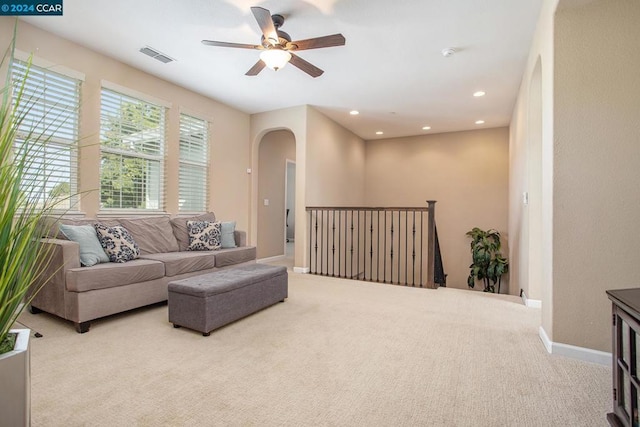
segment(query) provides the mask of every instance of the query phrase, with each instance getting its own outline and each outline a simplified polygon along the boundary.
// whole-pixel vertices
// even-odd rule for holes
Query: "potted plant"
[[[42,218],[53,213],[61,198],[46,199],[41,186],[30,185],[32,179],[46,180],[47,165],[35,164],[32,159],[46,146],[48,137],[29,129],[35,128],[26,124],[25,119],[33,100],[24,93],[25,81],[12,81],[10,70],[0,91],[1,102],[0,107],[0,382],[3,388],[0,398],[0,410],[3,425],[28,425],[30,421],[30,365],[28,345],[29,329],[12,329],[22,311],[37,290],[32,288],[37,277],[43,273],[52,255],[47,245],[40,244]],[[1,60],[0,69],[12,60],[15,47],[15,28],[13,41]]]
[[[470,273],[468,279],[468,286],[474,289],[476,280],[482,280],[484,285],[484,292],[495,292],[497,283],[497,292],[500,293],[501,277],[508,272],[508,260],[501,253],[500,233],[493,229],[485,230],[475,227],[465,234],[473,239],[470,244],[473,263],[470,266]]]

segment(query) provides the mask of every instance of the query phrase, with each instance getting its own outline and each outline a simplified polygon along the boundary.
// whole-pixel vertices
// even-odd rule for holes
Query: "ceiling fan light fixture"
[[[275,71],[279,70],[283,67],[289,62],[291,58],[291,54],[287,51],[280,49],[274,48],[276,49],[269,49],[264,51],[260,53],[260,58],[265,64],[269,68]]]

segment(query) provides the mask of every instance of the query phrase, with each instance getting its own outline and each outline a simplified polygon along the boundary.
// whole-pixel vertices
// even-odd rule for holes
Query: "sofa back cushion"
[[[121,224],[118,220],[98,220],[94,218],[83,218],[79,219],[63,218],[52,216],[45,216],[40,219],[41,237],[46,238],[69,240],[60,230],[60,225],[82,226],[87,225],[93,226],[99,222],[109,226],[113,226]]]
[[[178,217],[171,220],[171,225],[173,229],[173,233],[178,243],[179,249],[181,251],[187,251],[190,243],[189,234],[187,227],[187,221],[205,221],[214,222],[216,221],[215,214],[212,212],[208,213],[190,217]]]
[[[138,246],[142,255],[158,253],[175,252],[179,250],[178,242],[173,233],[169,217],[164,216],[162,217],[152,217],[125,219],[121,219],[120,223],[127,229],[134,239]]]

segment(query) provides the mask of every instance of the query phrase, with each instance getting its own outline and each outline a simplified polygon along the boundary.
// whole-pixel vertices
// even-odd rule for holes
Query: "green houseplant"
[[[495,292],[497,283],[497,292],[500,293],[501,277],[508,272],[508,261],[500,252],[501,248],[500,233],[493,229],[485,230],[475,227],[465,234],[471,238],[471,251],[473,263],[470,266],[470,273],[468,279],[468,285],[471,289],[475,287],[476,280],[482,280],[484,285],[484,292]]]
[[[65,120],[48,110],[37,109],[38,95],[25,90],[32,61],[27,61],[26,72],[22,78],[12,78],[11,66],[14,58],[17,23],[11,42],[0,62],[0,70],[9,70],[0,89],[0,384],[4,385],[0,398],[0,412],[3,425],[30,425],[30,366],[29,329],[12,329],[22,311],[39,289],[35,285],[37,278],[44,274],[52,255],[49,245],[40,245],[43,217],[51,215],[55,216],[60,203],[69,199],[63,188],[48,193],[46,189],[55,167],[57,152],[50,147],[50,137]]]
[[[46,146],[48,141],[47,132],[37,132],[33,129],[43,128],[42,124],[27,123],[25,119],[34,100],[25,93],[25,80],[19,81],[13,80],[9,71],[0,92],[1,99],[0,108],[0,355],[13,349],[14,334],[9,332],[29,300],[29,296],[34,294],[38,289],[32,289],[37,277],[43,273],[51,258],[51,253],[47,246],[39,244],[41,233],[42,218],[54,213],[61,200],[61,197],[47,198],[42,185],[34,185],[46,181],[47,166],[33,161]],[[13,40],[3,57],[0,68],[12,62],[15,46],[15,28]]]

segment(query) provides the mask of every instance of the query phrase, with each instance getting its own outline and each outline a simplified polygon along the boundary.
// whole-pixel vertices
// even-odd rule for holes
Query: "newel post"
[[[437,286],[434,279],[435,279],[435,205],[436,201],[432,200],[427,200],[428,208],[428,222],[427,259],[427,276],[426,287],[432,289],[437,289]]]

